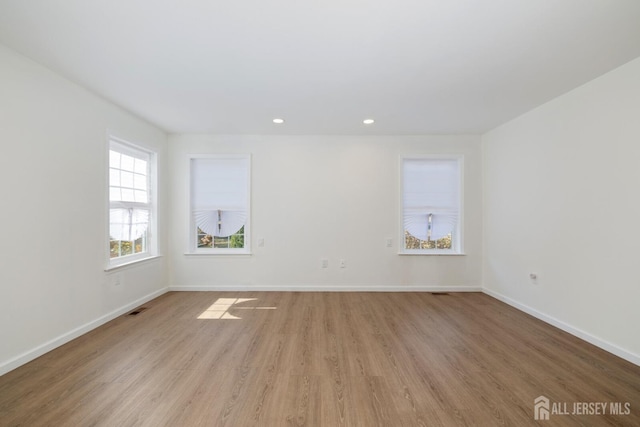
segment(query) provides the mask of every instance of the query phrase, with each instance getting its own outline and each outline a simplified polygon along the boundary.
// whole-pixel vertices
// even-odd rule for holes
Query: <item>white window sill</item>
[[[207,251],[185,252],[184,255],[187,256],[232,256],[247,257],[252,255],[252,252],[230,251],[223,250],[219,251]]]
[[[406,256],[404,255],[413,256],[466,256],[466,253],[447,253],[425,252],[398,252],[398,255]]]
[[[153,255],[155,256],[150,256],[133,260],[130,261],[108,266],[103,270],[106,272],[108,272],[120,269],[125,268],[144,263],[158,259],[162,257],[161,255]]]

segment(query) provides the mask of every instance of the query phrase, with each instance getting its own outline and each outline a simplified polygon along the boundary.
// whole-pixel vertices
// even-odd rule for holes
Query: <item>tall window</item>
[[[152,185],[151,172],[155,157],[152,153],[133,146],[123,141],[111,137],[109,149],[109,249],[110,265],[114,266],[147,257],[153,255],[154,249],[151,230],[151,226],[155,212],[152,196]]]
[[[461,253],[462,248],[461,231],[461,157],[430,157],[426,158],[406,158],[402,160],[402,253],[434,254]]]
[[[223,254],[250,253],[250,223],[249,219],[250,189],[250,156],[231,155],[225,156],[215,156],[190,158],[191,184],[191,224],[190,229],[191,251],[195,253],[216,253]]]

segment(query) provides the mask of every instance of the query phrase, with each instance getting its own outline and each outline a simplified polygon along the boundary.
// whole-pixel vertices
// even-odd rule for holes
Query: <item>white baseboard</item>
[[[229,291],[263,291],[267,292],[272,291],[295,292],[482,292],[482,288],[474,286],[379,286],[357,285],[291,285],[269,286],[263,285],[259,286],[249,285],[215,285],[211,286],[170,286],[169,291],[216,291],[220,292]]]
[[[630,362],[636,365],[640,366],[640,356],[637,355],[575,327],[519,302],[497,292],[484,288],[482,292],[541,320],[598,347]]]
[[[18,356],[5,362],[0,363],[0,376],[39,357],[48,352],[80,336],[137,307],[169,291],[169,288],[164,288],[151,293],[107,314],[55,338],[41,345]]]

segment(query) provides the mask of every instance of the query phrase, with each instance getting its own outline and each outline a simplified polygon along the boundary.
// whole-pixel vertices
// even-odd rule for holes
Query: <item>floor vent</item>
[[[134,316],[139,314],[147,309],[147,307],[139,307],[128,313],[129,316]]]
[[[449,295],[449,293],[447,292],[431,292],[432,295],[440,296],[441,295]]]

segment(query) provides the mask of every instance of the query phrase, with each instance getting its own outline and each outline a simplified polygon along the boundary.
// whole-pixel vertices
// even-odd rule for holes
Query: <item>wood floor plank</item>
[[[535,426],[533,400],[542,395],[571,408],[577,402],[630,403],[630,414],[552,414],[552,425],[640,425],[640,368],[483,294],[268,292],[171,292],[145,304],[146,309],[136,316],[124,315],[21,367],[0,377],[0,426],[216,426],[363,426]]]
[[[322,425],[322,396],[320,391],[321,383],[321,378],[318,376],[302,376],[290,375],[287,390],[282,400],[285,404],[283,410],[285,425],[298,427],[309,426],[318,426]]]

